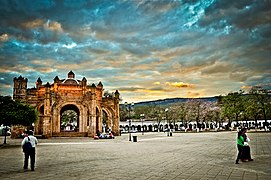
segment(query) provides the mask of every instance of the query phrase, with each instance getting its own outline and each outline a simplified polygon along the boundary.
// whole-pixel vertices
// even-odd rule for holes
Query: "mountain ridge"
[[[203,97],[201,98],[170,98],[154,100],[149,101],[145,101],[134,103],[135,106],[153,105],[166,105],[170,104],[177,103],[185,102],[192,99],[198,99],[200,100],[214,102],[218,100],[218,98],[216,97]]]

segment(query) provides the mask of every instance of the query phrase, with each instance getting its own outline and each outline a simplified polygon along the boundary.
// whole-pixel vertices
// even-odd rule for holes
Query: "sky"
[[[28,88],[34,87],[36,80],[40,77],[44,84],[47,82],[52,83],[55,75],[64,80],[71,69],[75,74],[75,78],[80,80],[85,76],[89,84],[103,82],[104,90],[110,92],[119,91],[123,102],[138,102],[177,97],[209,97],[222,95],[242,89],[247,90],[252,86],[271,87],[271,0],[113,0],[42,0],[38,1],[28,0],[1,0],[0,13],[0,95],[12,95],[13,89],[13,78],[21,75],[28,78]]]

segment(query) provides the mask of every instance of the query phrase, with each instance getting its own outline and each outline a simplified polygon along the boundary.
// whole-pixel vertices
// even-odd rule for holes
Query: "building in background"
[[[81,80],[75,79],[75,75],[71,70],[66,79],[60,79],[56,76],[53,83],[42,84],[42,80],[38,77],[35,88],[27,88],[28,79],[21,76],[14,78],[14,84],[13,99],[20,99],[31,105],[37,109],[39,113],[39,117],[34,127],[36,135],[42,135],[46,137],[59,136],[88,136],[93,137],[98,131],[102,132],[103,126],[112,131],[115,135],[119,135],[119,93],[116,89],[115,93],[104,95],[103,83],[99,82],[96,86],[94,83],[91,85],[87,85],[87,80],[85,77]]]

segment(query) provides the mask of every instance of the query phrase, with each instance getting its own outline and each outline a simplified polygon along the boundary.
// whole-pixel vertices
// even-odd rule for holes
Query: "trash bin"
[[[137,142],[137,136],[133,136],[133,142]]]
[[[170,136],[172,136],[172,132],[170,132]]]

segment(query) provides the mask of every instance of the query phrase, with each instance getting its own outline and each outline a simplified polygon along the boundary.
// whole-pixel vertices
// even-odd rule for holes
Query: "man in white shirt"
[[[34,171],[35,163],[35,150],[36,152],[35,148],[38,142],[37,138],[33,136],[33,131],[30,130],[28,133],[28,136],[23,139],[22,143],[22,147],[28,142],[30,142],[32,147],[28,151],[24,151],[25,156],[24,163],[24,170],[27,170],[28,168],[28,160],[30,155],[31,163],[31,171]]]

